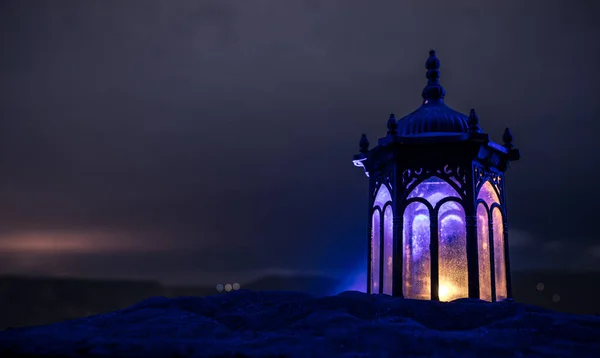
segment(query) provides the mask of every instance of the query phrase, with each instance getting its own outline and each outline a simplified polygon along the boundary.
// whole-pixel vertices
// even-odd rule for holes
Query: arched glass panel
[[[392,208],[389,204],[385,209],[384,216],[384,261],[383,284],[383,293],[385,294],[392,295],[393,269],[393,213]]]
[[[439,247],[439,297],[440,301],[450,301],[455,299],[468,297],[468,271],[467,262],[465,213],[463,207],[459,203],[450,201],[441,205],[438,215],[439,221],[438,225]]]
[[[493,185],[488,181],[486,181],[482,186],[480,190],[478,195],[478,199],[483,199],[490,208],[493,203],[496,203],[500,204],[500,201],[495,189]]]
[[[489,246],[489,230],[488,223],[489,221],[487,211],[483,204],[479,204],[477,207],[477,233],[478,253],[479,275],[480,299],[488,301],[492,301],[491,282],[491,262]]]
[[[507,298],[507,292],[506,271],[505,262],[504,239],[504,234],[503,217],[499,208],[495,207],[492,212],[493,226],[494,254],[495,281],[496,295],[496,300],[499,301]]]
[[[431,265],[430,248],[430,216],[427,207],[422,203],[411,203],[406,208],[403,217],[403,256],[403,269],[404,297],[415,299],[431,299],[431,290],[430,271]]]
[[[410,194],[409,193],[408,199],[415,197],[420,197],[426,199],[434,207],[442,199],[446,197],[453,197],[460,198],[460,196],[449,183],[437,177],[430,177],[422,182],[414,188]]]
[[[371,245],[371,253],[372,257],[371,262],[371,293],[379,293],[380,291],[379,283],[380,279],[380,258],[381,254],[380,249],[380,241],[381,243],[380,234],[380,212],[377,210],[375,210],[372,215]]]
[[[389,191],[386,186],[382,184],[377,191],[377,192],[375,200],[373,207],[378,206],[383,210],[383,208],[387,202],[391,202],[391,195]]]
[[[502,214],[499,208],[495,208],[492,213],[490,213],[492,221],[493,237],[494,246],[493,253],[489,252],[489,248],[487,249],[488,263],[487,265],[491,267],[491,259],[490,255],[494,254],[494,268],[495,272],[494,276],[495,282],[495,291],[496,300],[501,300],[507,298],[506,274],[506,270],[504,256],[504,231]],[[491,182],[486,181],[482,186],[478,195],[478,199],[483,199],[490,208],[495,203],[500,205],[500,200],[496,191]],[[480,255],[480,273],[482,265],[482,260]],[[489,227],[489,220],[484,227]],[[489,238],[489,231],[485,235]],[[491,286],[491,277],[490,284]]]
[[[438,229],[440,274],[440,289],[439,294],[441,300],[450,300],[455,298],[468,296],[468,282],[466,260],[466,233],[464,209],[457,202],[448,202],[441,206],[438,215],[440,222]],[[407,208],[404,217],[405,226],[404,235],[404,283],[405,297],[411,298],[430,299],[431,295],[430,282],[430,266],[431,258],[429,249],[430,239],[430,215],[424,204],[416,203],[413,209]],[[418,197],[427,200],[434,208],[440,200],[448,197],[454,197],[460,200],[460,196],[448,182],[434,176],[423,181],[412,190],[407,199]],[[407,223],[412,226],[407,230]],[[424,252],[420,256],[418,252]]]
[[[383,232],[381,232],[381,213],[377,211],[377,215],[373,214],[372,222],[373,228],[371,234],[372,259],[371,264],[372,269],[371,286],[371,293],[381,293],[380,279],[383,274],[383,293],[391,294],[392,276],[391,274],[392,266],[391,262],[392,258],[393,236],[393,219],[392,210],[389,205],[383,215]],[[391,202],[391,195],[387,187],[383,184],[378,187],[373,207],[378,207],[382,211],[386,204]],[[382,241],[384,250],[383,257],[381,255],[381,249]],[[380,271],[381,260],[383,260],[383,272]],[[387,291],[389,284],[389,293]],[[388,272],[388,264],[389,266],[389,275]]]

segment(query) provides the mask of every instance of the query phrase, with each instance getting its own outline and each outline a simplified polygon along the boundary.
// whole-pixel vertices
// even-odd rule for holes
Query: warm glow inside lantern
[[[481,129],[474,110],[467,116],[451,109],[444,102],[445,91],[439,83],[439,61],[432,50],[426,63],[428,83],[422,94],[424,101],[420,108],[398,121],[393,114],[389,117],[387,136],[380,139],[377,146],[370,150],[365,134],[360,140],[360,155],[354,157],[354,165],[364,168],[370,182],[368,293],[380,293],[417,299],[430,299],[446,301],[467,297],[496,301],[511,298],[504,173],[509,161],[520,159],[519,151],[513,148],[510,130],[505,131],[503,145],[495,143]]]

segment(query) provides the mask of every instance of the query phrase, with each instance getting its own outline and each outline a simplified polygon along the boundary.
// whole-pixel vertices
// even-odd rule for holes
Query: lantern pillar
[[[469,288],[468,293],[469,298],[480,299],[479,274],[479,258],[477,230],[477,217],[473,213],[470,207],[468,211],[465,207],[466,220],[467,248],[468,281]]]

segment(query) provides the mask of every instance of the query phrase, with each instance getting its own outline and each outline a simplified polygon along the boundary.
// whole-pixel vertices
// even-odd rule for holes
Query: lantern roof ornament
[[[446,92],[439,82],[440,74],[440,62],[436,55],[435,51],[431,50],[425,65],[427,70],[426,77],[428,80],[426,87],[422,90],[423,103],[418,109],[402,118],[398,122],[398,135],[404,137],[442,136],[459,135],[469,132],[469,121],[467,116],[449,107],[444,103],[444,99]]]
[[[367,138],[366,134],[363,133],[361,136],[359,143],[360,151],[362,153],[367,153],[369,150],[369,146],[370,144]]]
[[[397,133],[398,124],[396,119],[394,113],[391,113],[388,120],[387,125],[388,130],[388,134],[396,135]]]
[[[479,125],[479,119],[474,109],[471,109],[470,112],[468,119],[469,127],[469,131],[472,133],[483,133],[483,131]]]
[[[359,144],[359,153],[353,157],[354,166],[363,168],[369,178],[371,171],[376,171],[381,161],[385,161],[387,150],[390,149],[415,145],[429,147],[441,146],[450,143],[470,145],[480,143],[485,143],[485,148],[478,154],[485,157],[489,155],[495,166],[502,171],[508,166],[508,162],[520,159],[520,151],[514,147],[512,136],[509,129],[505,131],[502,144],[493,142],[488,134],[482,129],[478,115],[472,108],[467,116],[451,108],[444,103],[446,92],[439,82],[440,74],[440,63],[435,51],[431,50],[425,64],[427,83],[422,92],[423,102],[420,107],[411,113],[399,119],[391,112],[386,123],[387,131],[385,136],[378,139],[372,148],[364,133]]]

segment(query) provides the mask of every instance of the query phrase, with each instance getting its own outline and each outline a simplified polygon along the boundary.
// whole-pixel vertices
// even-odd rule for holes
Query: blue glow
[[[340,285],[333,290],[332,295],[347,291],[357,291],[366,293],[367,279],[367,271],[365,268],[364,261],[359,264],[355,266],[359,268],[352,271],[342,279]]]

